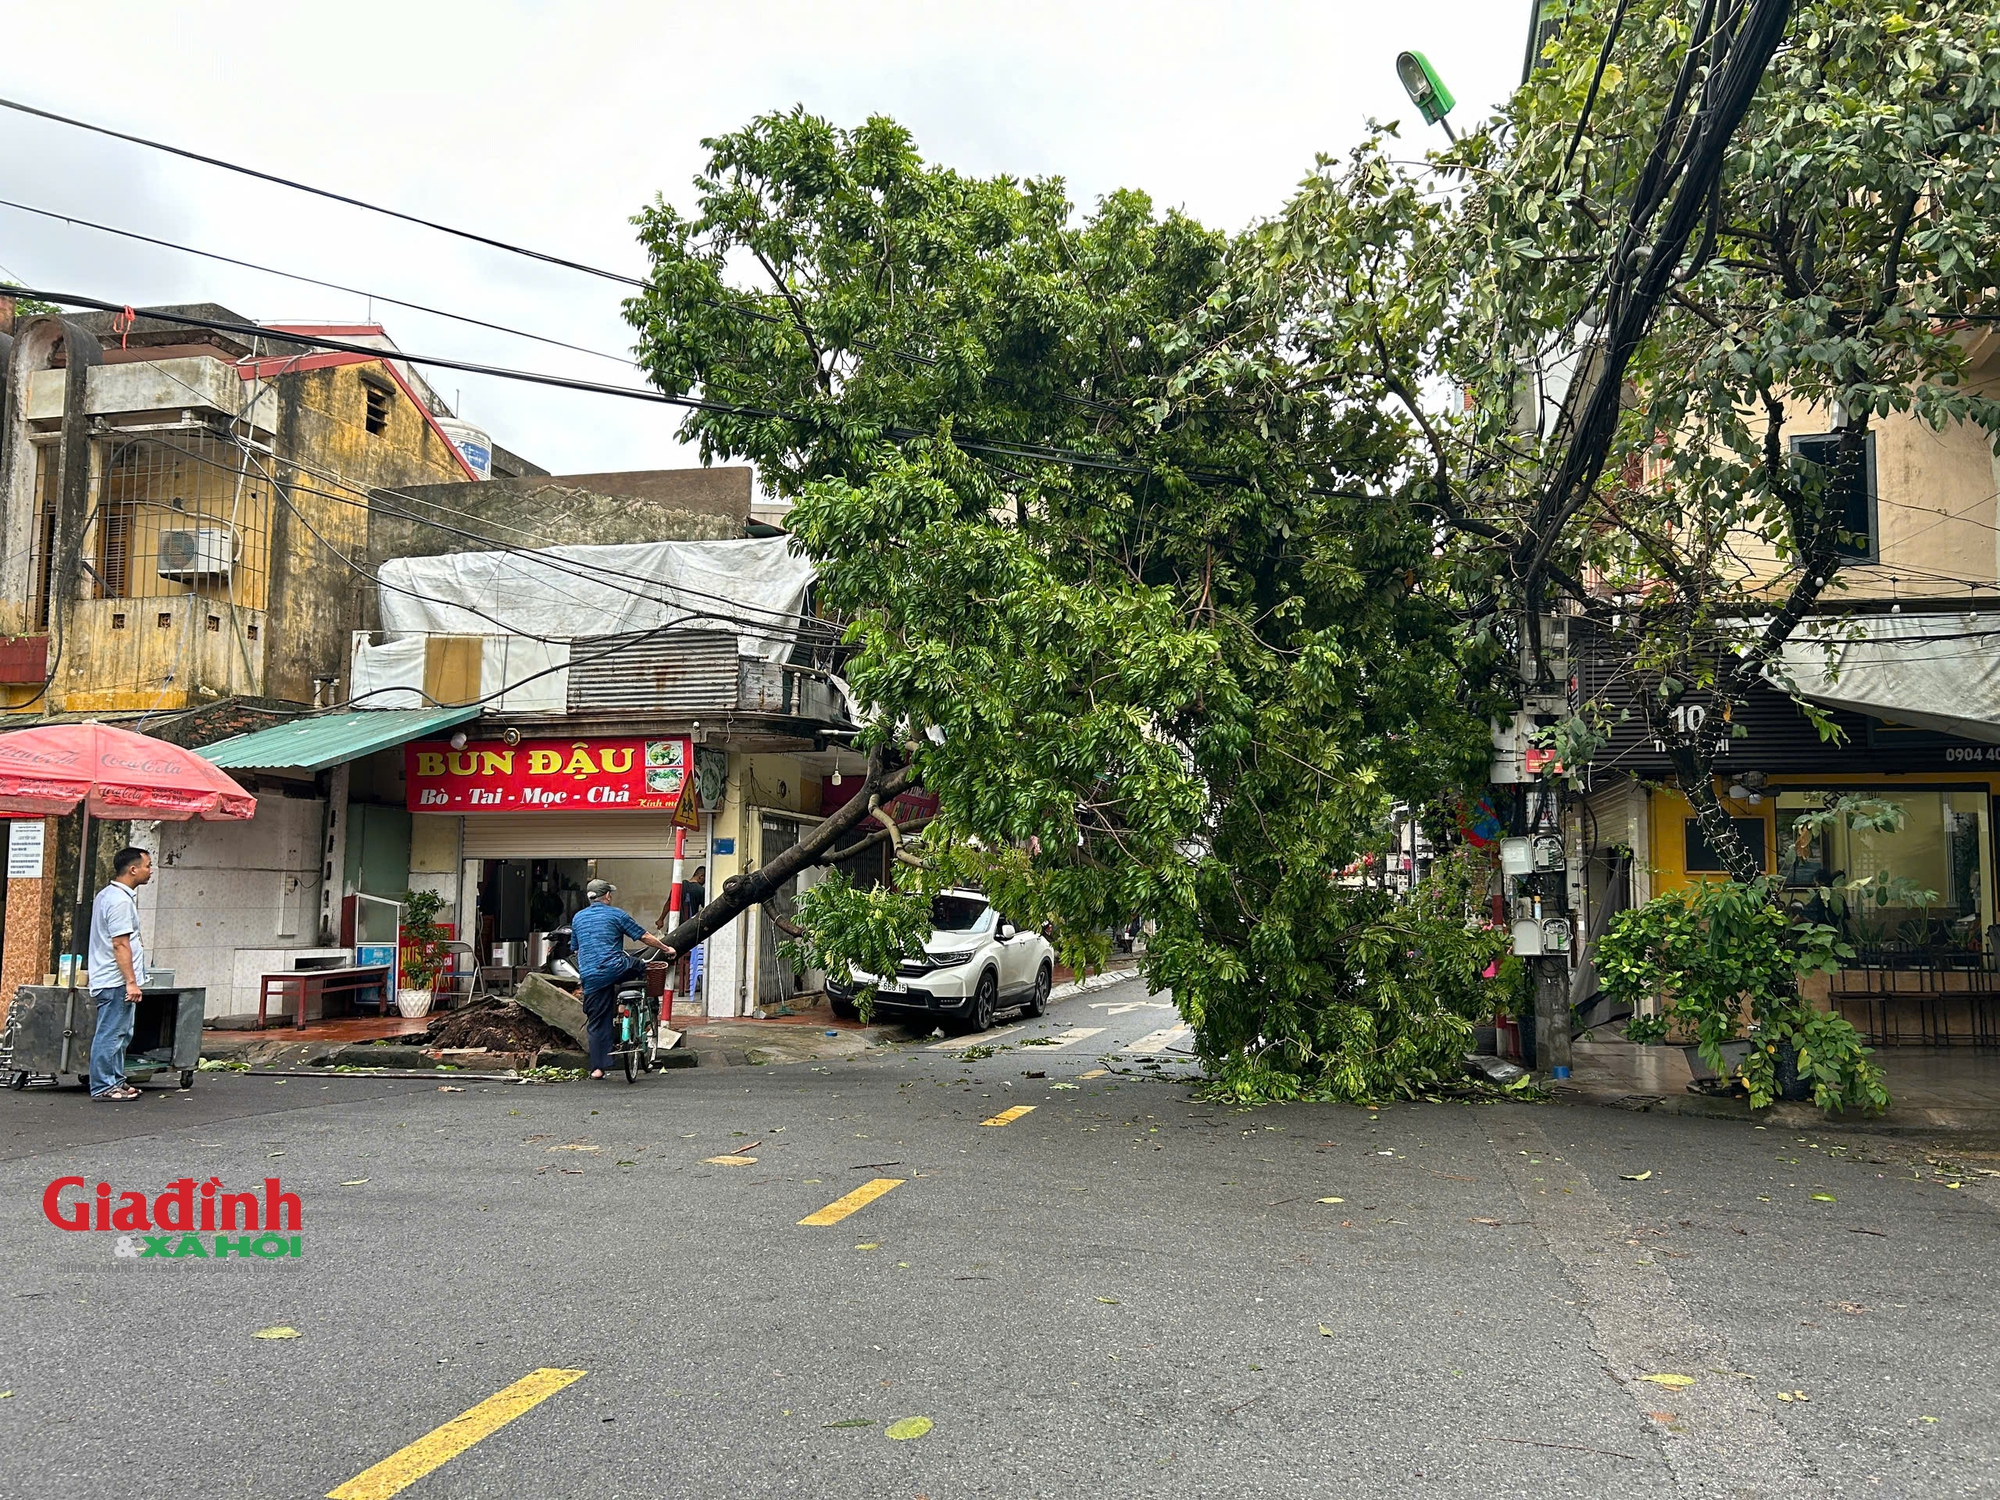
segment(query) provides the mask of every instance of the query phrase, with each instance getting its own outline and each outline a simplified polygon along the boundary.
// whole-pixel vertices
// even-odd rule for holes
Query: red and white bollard
[[[676,828],[675,848],[667,916],[666,933],[670,938],[679,924],[682,908],[684,861],[685,829]],[[669,968],[666,984],[663,990],[659,1026],[662,1032],[671,1028],[679,958],[678,954]],[[658,1041],[665,1042],[662,1036]]]

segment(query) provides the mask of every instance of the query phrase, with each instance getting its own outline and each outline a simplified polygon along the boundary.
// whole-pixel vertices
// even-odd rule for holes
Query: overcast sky
[[[618,271],[645,274],[628,218],[657,192],[689,210],[701,139],[797,103],[842,125],[884,112],[911,128],[925,157],[975,174],[1062,175],[1079,205],[1124,186],[1232,231],[1274,211],[1320,151],[1340,153],[1362,135],[1366,118],[1400,119],[1413,144],[1441,139],[1415,116],[1392,72],[1400,48],[1425,50],[1459,100],[1455,124],[1486,114],[1518,80],[1529,6],[1522,0],[1315,0],[1311,3],[770,3],[285,5],[77,1],[22,8],[10,20],[6,96]],[[617,286],[55,124],[0,110],[0,197],[624,354],[630,348]],[[255,320],[367,318],[365,301],[0,209],[0,266],[12,280],[134,305],[215,300]],[[670,409],[439,372],[432,381],[501,443],[560,473],[691,464]],[[378,304],[373,311],[403,349],[600,379],[635,380],[630,368]]]

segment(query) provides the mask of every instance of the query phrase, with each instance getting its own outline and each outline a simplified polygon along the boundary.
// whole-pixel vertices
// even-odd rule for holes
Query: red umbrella
[[[254,816],[257,800],[220,768],[193,751],[151,737],[103,724],[81,722],[54,724],[0,735],[0,813],[63,815],[85,802],[91,817],[120,820],[245,820]]]
[[[257,800],[214,764],[194,752],[155,738],[98,723],[74,722],[0,734],[0,813],[61,816],[83,805],[81,848],[88,849],[89,818],[132,821],[247,820],[255,815]],[[74,938],[88,931],[87,860],[78,860]],[[72,971],[71,988],[79,977]]]

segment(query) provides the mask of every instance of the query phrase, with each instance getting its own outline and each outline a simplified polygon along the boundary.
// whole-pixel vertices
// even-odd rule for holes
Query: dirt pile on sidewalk
[[[430,1022],[423,1045],[430,1048],[480,1048],[503,1052],[530,1052],[546,1049],[572,1049],[574,1044],[566,1035],[514,1001],[487,998],[460,1010],[440,1014]]]

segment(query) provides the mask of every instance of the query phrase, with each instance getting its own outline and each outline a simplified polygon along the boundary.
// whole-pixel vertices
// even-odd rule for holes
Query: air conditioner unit
[[[227,528],[203,528],[164,530],[159,535],[157,557],[157,574],[164,578],[226,577],[230,573],[234,549],[232,532]]]

